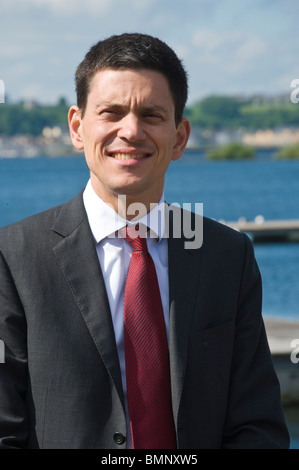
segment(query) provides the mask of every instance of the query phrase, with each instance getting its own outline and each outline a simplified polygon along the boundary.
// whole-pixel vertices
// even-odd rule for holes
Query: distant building
[[[242,141],[245,144],[257,147],[263,147],[267,148],[276,147],[282,147],[294,144],[299,143],[299,129],[282,128],[284,129],[272,130],[273,129],[264,130],[258,130],[254,132],[248,132],[243,134]]]

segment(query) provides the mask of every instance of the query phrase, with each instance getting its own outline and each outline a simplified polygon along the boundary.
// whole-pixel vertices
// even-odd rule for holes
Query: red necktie
[[[124,333],[126,368],[127,393],[132,439],[134,449],[171,449],[176,448],[176,439],[171,400],[169,356],[165,324],[161,299],[155,267],[147,246],[146,239],[136,235],[136,231],[134,227],[126,229],[126,240],[133,249],[126,282],[124,302]]]

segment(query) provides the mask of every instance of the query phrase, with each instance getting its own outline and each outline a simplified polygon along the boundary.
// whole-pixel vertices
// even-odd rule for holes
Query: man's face
[[[164,177],[171,160],[177,160],[183,154],[190,132],[189,122],[185,119],[176,127],[175,122],[175,106],[167,80],[161,73],[147,70],[123,70],[105,69],[98,72],[91,81],[85,113],[83,119],[77,107],[72,107],[70,111],[70,124],[72,139],[77,148],[84,148],[86,160],[91,173],[91,182],[96,193],[106,202],[114,205],[118,195],[127,195],[127,202],[140,202],[146,204],[158,201],[162,195],[164,184]]]

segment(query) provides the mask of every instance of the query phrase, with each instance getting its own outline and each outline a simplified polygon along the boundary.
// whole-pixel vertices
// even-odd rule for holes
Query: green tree
[[[283,148],[275,154],[275,158],[278,159],[299,159],[299,144],[292,144],[294,145],[290,145]]]
[[[208,158],[212,160],[229,160],[236,159],[234,160],[250,159],[254,157],[255,153],[253,148],[238,142],[231,142],[231,143],[221,146],[212,150],[208,152]]]
[[[196,104],[188,110],[189,118],[193,125],[210,129],[230,128],[238,126],[240,122],[240,110],[242,103],[239,99],[233,97],[219,96],[211,96],[206,98],[205,98]]]

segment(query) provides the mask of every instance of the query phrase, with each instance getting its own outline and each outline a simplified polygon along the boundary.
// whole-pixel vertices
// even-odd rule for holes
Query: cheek
[[[174,146],[176,145],[176,141],[177,137],[176,130],[174,126],[167,126],[161,134],[160,136],[161,142],[162,142],[164,147],[169,151],[173,150]]]
[[[174,149],[176,142],[174,137],[171,139],[163,139],[165,140],[161,141],[160,150],[161,151],[163,156],[163,160],[165,161],[165,164],[169,163],[172,159],[173,157]]]
[[[84,134],[83,142],[85,157],[88,160],[92,161],[92,160],[96,161],[99,157],[101,155],[102,149],[102,140],[100,135],[96,133],[88,132],[90,133]]]

